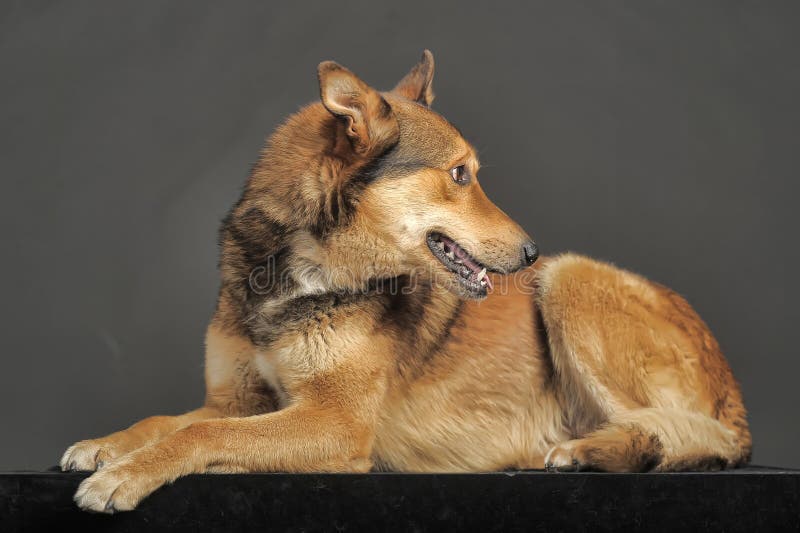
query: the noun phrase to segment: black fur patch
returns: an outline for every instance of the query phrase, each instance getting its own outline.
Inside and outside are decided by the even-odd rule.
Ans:
[[[262,346],[268,346],[287,333],[302,331],[307,331],[309,327],[321,324],[332,319],[335,313],[350,305],[358,305],[367,299],[375,297],[375,293],[363,292],[336,291],[315,295],[305,295],[287,300],[276,314],[271,315],[268,321],[253,319],[248,330],[248,335],[253,343]],[[258,317],[258,310],[254,309],[254,316]]]
[[[545,378],[545,383],[554,390],[557,387],[554,363],[550,349],[547,327],[543,319],[542,313],[535,296],[532,299],[534,322],[534,333],[538,340],[537,344],[541,346],[542,352],[540,360],[546,373]]]
[[[453,329],[460,320],[464,302],[460,299],[446,317],[433,316],[429,311],[431,306],[440,305],[435,300],[432,287],[415,285],[414,290],[407,294],[402,292],[403,287],[410,287],[414,282],[403,276],[400,281],[401,291],[392,295],[381,322],[392,328],[396,337],[401,340],[405,348],[397,352],[396,370],[407,379],[414,379],[423,373],[425,368],[441,351],[451,337]]]
[[[244,325],[267,297],[273,297],[290,291],[295,284],[288,271],[289,250],[286,242],[292,231],[287,226],[272,219],[262,210],[256,207],[245,208],[248,199],[242,197],[223,220],[219,234],[220,248],[220,268],[222,272],[222,282],[221,291],[227,295],[230,302],[234,307],[234,314],[232,318],[237,324],[236,330],[245,333]]]
[[[386,169],[390,166],[392,157],[397,148],[397,143],[390,146],[379,155],[357,170],[353,176],[348,180],[348,184],[352,186],[359,184],[369,184],[385,174]]]

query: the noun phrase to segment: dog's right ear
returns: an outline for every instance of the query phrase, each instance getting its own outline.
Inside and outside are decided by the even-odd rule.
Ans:
[[[392,91],[401,95],[406,98],[426,106],[430,107],[434,98],[432,83],[434,72],[434,62],[433,55],[429,50],[425,49],[419,62],[395,87]]]
[[[347,69],[332,61],[326,61],[319,64],[318,71],[322,103],[328,111],[342,121],[347,136],[353,149],[358,155],[366,157],[377,154],[397,139],[399,132],[397,121],[389,105],[382,96]]]

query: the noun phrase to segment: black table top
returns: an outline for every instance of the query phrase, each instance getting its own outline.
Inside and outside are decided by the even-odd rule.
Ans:
[[[525,471],[455,474],[372,473],[364,474],[299,474],[277,473],[188,476],[158,490],[132,512],[110,516],[82,513],[71,500],[73,492],[89,472],[61,473],[56,471],[0,473],[0,531],[74,530],[79,531],[210,531],[235,530],[284,531],[607,531],[625,529],[664,531],[800,531],[800,470],[756,466],[739,469],[704,473],[647,473],[639,474],[583,473],[552,473],[541,471]]]

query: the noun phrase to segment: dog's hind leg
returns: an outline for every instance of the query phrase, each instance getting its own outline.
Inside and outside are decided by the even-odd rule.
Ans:
[[[703,414],[676,409],[654,408],[641,408],[619,415],[584,437],[560,443],[551,449],[545,459],[545,468],[552,470],[564,471],[579,470],[597,470],[613,472],[639,472],[651,470],[668,471],[693,470],[718,470],[737,463],[741,460],[741,448],[737,445],[735,433],[725,427],[719,422]]]
[[[750,437],[738,388],[715,340],[703,322],[680,296],[639,276],[611,266],[572,254],[553,258],[540,269],[537,301],[547,332],[558,399],[574,439],[553,446],[544,461],[552,469],[590,469],[620,471],[713,469],[746,462],[750,452]]]

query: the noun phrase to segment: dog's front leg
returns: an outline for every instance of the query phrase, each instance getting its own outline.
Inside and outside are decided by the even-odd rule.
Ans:
[[[138,449],[110,464],[82,482],[75,496],[76,503],[85,510],[108,513],[132,509],[145,497],[164,484],[190,473],[218,472],[285,471],[296,472],[319,471],[367,471],[371,466],[370,456],[373,439],[373,427],[384,389],[383,372],[378,369],[353,368],[348,370],[339,368],[331,374],[318,376],[303,385],[294,404],[280,411],[251,417],[214,419],[194,423],[167,436],[154,444]]]

